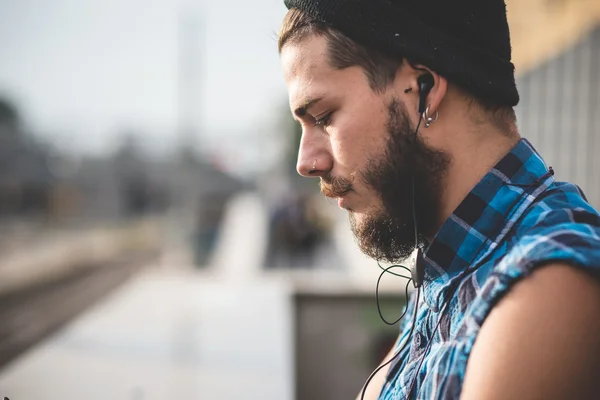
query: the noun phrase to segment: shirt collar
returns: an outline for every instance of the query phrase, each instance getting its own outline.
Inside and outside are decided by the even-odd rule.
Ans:
[[[468,194],[452,214],[444,223],[424,253],[425,267],[425,277],[423,286],[424,300],[434,312],[439,311],[447,299],[452,282],[470,265],[476,264],[490,252],[495,249],[517,220],[535,199],[552,184],[553,178],[542,158],[526,139],[520,139],[514,148],[496,164]]]

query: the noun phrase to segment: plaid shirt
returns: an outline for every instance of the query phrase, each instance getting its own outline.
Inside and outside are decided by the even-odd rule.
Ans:
[[[425,252],[425,279],[417,312],[416,326],[408,344],[390,367],[379,400],[404,399],[415,376],[416,380],[411,395],[411,399],[459,399],[469,355],[484,320],[498,300],[507,293],[515,282],[531,273],[534,268],[553,261],[561,261],[597,274],[600,269],[600,216],[588,203],[578,187],[567,183],[556,182],[540,156],[526,139],[522,140],[478,183],[444,224]],[[402,323],[399,344],[407,339],[412,324],[415,295],[413,295]]]

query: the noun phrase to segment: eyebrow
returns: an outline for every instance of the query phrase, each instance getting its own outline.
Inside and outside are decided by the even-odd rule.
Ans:
[[[319,98],[314,98],[308,99],[300,106],[294,110],[294,114],[298,117],[300,118],[306,115],[307,110],[318,102],[324,98],[320,97],[317,97]]]

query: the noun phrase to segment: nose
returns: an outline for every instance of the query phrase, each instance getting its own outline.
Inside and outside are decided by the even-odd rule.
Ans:
[[[330,151],[329,142],[326,135],[312,130],[303,130],[298,153],[298,157],[296,169],[299,174],[304,177],[324,177],[330,172],[333,166],[333,160]]]

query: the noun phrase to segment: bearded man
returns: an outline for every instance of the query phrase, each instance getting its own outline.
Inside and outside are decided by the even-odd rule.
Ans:
[[[576,185],[555,181],[552,170],[518,130],[514,111],[519,99],[514,77],[509,30],[504,0],[285,0],[288,10],[279,35],[279,49],[292,112],[303,128],[297,166],[300,175],[320,179],[322,192],[348,211],[352,229],[362,252],[377,260],[396,262],[413,254],[413,279],[418,289],[411,297],[396,345],[357,396],[370,399],[600,399],[600,281],[600,218]]]

